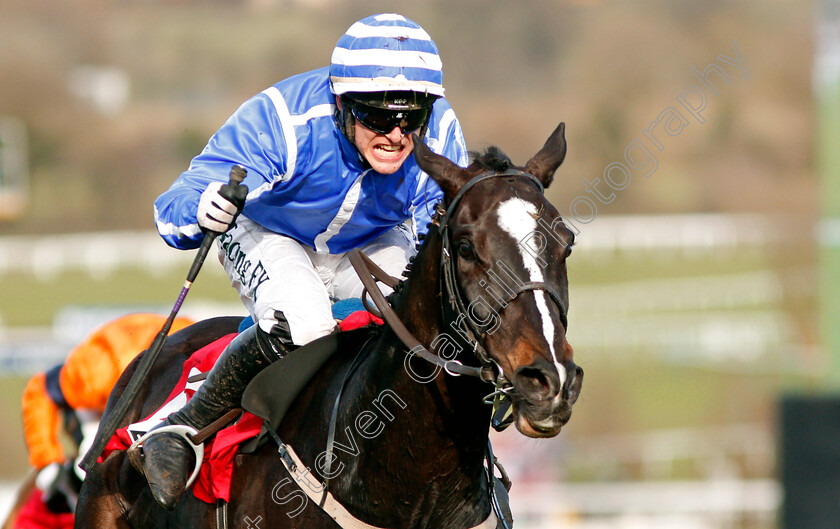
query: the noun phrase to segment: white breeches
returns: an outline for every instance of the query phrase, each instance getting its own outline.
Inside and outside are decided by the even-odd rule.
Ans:
[[[337,326],[331,311],[331,301],[361,297],[363,287],[346,254],[322,254],[290,238],[270,231],[240,215],[234,228],[219,238],[219,258],[246,308],[263,331],[278,334],[278,326],[287,326],[294,345],[302,345],[330,333]],[[360,249],[388,274],[399,277],[415,250],[414,241],[408,230],[400,224]],[[386,295],[391,290],[380,284],[381,288]]]

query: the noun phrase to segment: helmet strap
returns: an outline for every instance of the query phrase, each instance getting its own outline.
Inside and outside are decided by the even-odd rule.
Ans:
[[[336,106],[335,121],[340,131],[348,140],[351,144],[355,146],[355,132],[354,125],[355,121],[347,103],[345,102],[341,102],[340,109],[338,104]],[[336,101],[338,103],[340,96],[336,96]]]
[[[368,166],[369,164],[358,148],[355,143],[355,120],[348,105],[342,102],[341,109],[336,108],[335,119],[336,124],[340,131],[350,143],[356,152],[359,160],[363,166]]]
[[[345,136],[355,148],[355,119],[349,109],[343,106],[342,113],[342,126]]]
[[[424,138],[428,129],[429,122],[431,118],[431,113],[430,113],[424,124],[423,124],[418,133],[418,138],[423,139]]]

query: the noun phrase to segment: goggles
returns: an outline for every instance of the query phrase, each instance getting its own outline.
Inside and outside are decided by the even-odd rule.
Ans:
[[[374,132],[382,134],[389,134],[395,127],[399,127],[403,134],[407,134],[424,126],[429,118],[431,108],[424,107],[415,109],[398,110],[378,108],[354,101],[351,106],[351,112],[354,118],[363,125]]]

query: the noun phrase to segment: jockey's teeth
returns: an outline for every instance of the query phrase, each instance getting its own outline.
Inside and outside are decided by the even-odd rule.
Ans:
[[[374,151],[377,158],[384,161],[397,160],[402,156],[402,145],[379,144],[375,147]]]

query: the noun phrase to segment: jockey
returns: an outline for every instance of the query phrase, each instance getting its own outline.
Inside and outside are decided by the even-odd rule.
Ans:
[[[95,330],[70,351],[64,363],[33,376],[26,385],[22,399],[22,412],[25,440],[29,455],[29,463],[39,471],[36,486],[47,493],[63,492],[64,498],[56,498],[55,506],[60,506],[64,499],[72,510],[73,502],[68,493],[77,493],[85,472],[75,464],[68,464],[59,437],[59,415],[63,416],[64,430],[78,447],[77,463],[81,460],[93,439],[110,393],[125,368],[138,354],[149,346],[167,318],[154,314],[136,313],[115,319]],[[170,330],[174,332],[194,323],[186,318],[176,318]],[[76,491],[65,490],[71,484],[75,485]]]
[[[246,384],[261,370],[290,351],[336,330],[329,301],[362,296],[362,285],[345,254],[358,247],[388,273],[399,276],[415,252],[418,236],[426,232],[436,203],[443,197],[440,188],[419,168],[411,155],[415,133],[434,151],[465,167],[468,157],[460,125],[444,95],[441,62],[436,45],[419,25],[397,14],[380,14],[358,21],[338,40],[329,66],[293,76],[270,87],[245,102],[213,136],[183,174],[154,202],[157,229],[168,244],[181,249],[198,248],[205,230],[219,232],[219,257],[232,283],[256,324],[239,335],[226,349],[203,384],[185,406],[168,417],[162,425],[184,425],[199,430],[239,404]],[[143,470],[157,502],[172,509],[185,488],[195,458],[185,439],[173,433],[162,433],[145,440]],[[245,186],[227,186],[227,176],[234,163],[246,168]]]

